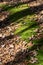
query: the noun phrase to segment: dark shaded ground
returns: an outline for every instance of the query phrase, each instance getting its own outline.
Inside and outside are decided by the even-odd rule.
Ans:
[[[8,25],[12,22],[16,21],[21,18],[28,15],[37,14],[42,10],[43,10],[43,4],[40,5],[35,7],[32,7],[25,9],[21,11],[8,16],[8,18],[2,22],[0,22],[0,28],[3,27],[7,26]],[[5,26],[3,25],[1,24],[5,24]],[[25,14],[25,12],[26,12],[26,13]],[[17,15],[18,15],[18,16],[17,17]],[[8,23],[8,24],[7,25],[7,23]]]

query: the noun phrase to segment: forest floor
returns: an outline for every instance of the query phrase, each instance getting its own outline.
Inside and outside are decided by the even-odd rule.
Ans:
[[[43,5],[42,7],[43,3],[41,6],[31,7],[30,7],[26,4],[20,4],[22,5],[12,6],[4,5],[0,5],[0,9],[3,9],[1,10],[0,11],[1,11],[0,14],[0,65],[5,65],[3,64],[8,65],[43,65],[43,44],[42,46],[38,46],[38,47],[30,51],[27,50],[29,49],[40,43],[42,44],[43,42]]]

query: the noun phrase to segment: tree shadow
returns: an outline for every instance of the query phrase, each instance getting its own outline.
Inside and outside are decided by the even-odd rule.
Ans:
[[[13,22],[23,17],[28,15],[32,15],[36,13],[36,14],[40,12],[42,9],[43,11],[43,4],[38,6],[28,8],[23,10],[19,12],[17,12],[9,16],[9,22],[11,20]]]
[[[8,26],[9,24],[18,20],[19,19],[24,17],[25,16],[29,15],[38,14],[42,9],[43,11],[43,4],[42,4],[38,6],[32,6],[34,7],[27,8],[21,11],[15,13],[11,15],[9,15],[9,16],[4,22],[5,26]],[[0,22],[0,27],[5,27],[3,26],[1,26],[3,22]]]
[[[33,40],[36,42],[34,43],[38,43],[36,45],[42,46],[43,44],[43,37],[39,38],[41,39],[37,39]]]

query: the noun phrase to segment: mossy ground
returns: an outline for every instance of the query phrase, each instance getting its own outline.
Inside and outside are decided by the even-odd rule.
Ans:
[[[14,33],[14,34],[19,35],[20,35],[23,40],[26,40],[31,36],[35,34],[37,34],[33,31],[37,28],[39,28],[39,27],[36,22],[36,21],[33,20],[32,18],[33,18],[35,14],[30,12],[29,10],[29,6],[28,8],[27,4],[23,4],[15,7],[7,6],[4,8],[4,11],[6,11],[10,12],[9,18],[9,22],[12,22],[16,24],[16,25],[20,25],[18,27]]]
[[[43,65],[43,50],[39,50],[38,53],[37,57],[38,59],[38,63],[30,64],[27,65]]]
[[[3,7],[4,11],[6,11],[10,12],[9,18],[9,22],[12,22],[16,24],[17,25],[19,25],[17,29],[16,30],[15,32],[14,30],[14,34],[21,36],[22,39],[26,41],[29,41],[29,39],[27,38],[31,37],[31,36],[36,34],[37,33],[33,31],[37,28],[39,28],[39,27],[36,22],[36,20],[35,22],[32,18],[36,15],[33,13],[31,13],[29,9],[31,8],[26,5],[28,4],[23,4],[21,5],[13,7],[15,6],[11,7],[13,6],[7,6],[3,5],[5,6],[1,5],[0,6],[1,7]],[[27,64],[30,65],[43,65],[43,51],[41,50],[39,50],[38,53],[39,53],[37,57],[39,59],[39,63],[37,64]]]

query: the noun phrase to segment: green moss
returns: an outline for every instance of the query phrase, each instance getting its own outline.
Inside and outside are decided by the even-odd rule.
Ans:
[[[19,28],[18,26],[18,29],[13,33],[18,34],[20,35],[22,39],[27,40],[28,40],[29,36],[30,38],[31,36],[36,34],[37,33],[33,31],[37,28],[38,28],[38,26],[36,22],[34,21],[29,21],[27,18],[27,22],[25,21],[24,23],[22,20],[21,24],[22,22],[22,26]],[[25,17],[24,21],[26,19]]]

